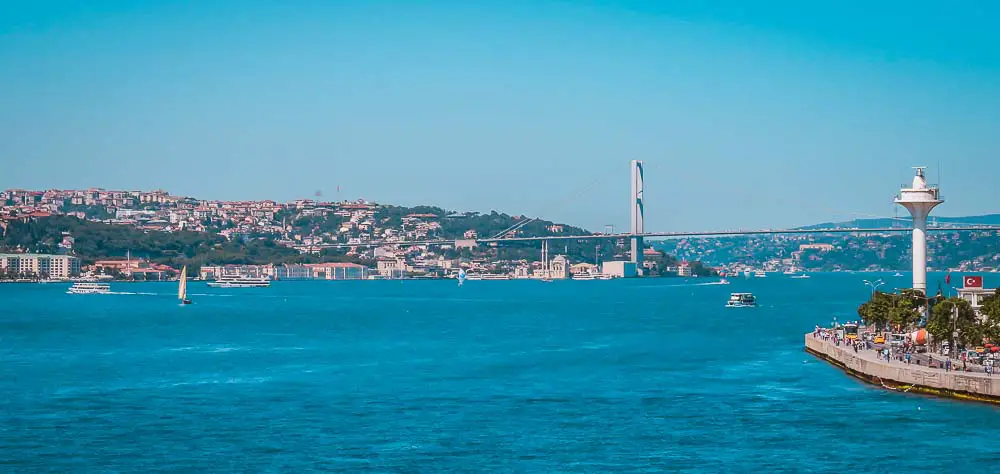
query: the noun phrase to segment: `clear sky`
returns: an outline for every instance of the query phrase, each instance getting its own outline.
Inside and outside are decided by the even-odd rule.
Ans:
[[[714,0],[710,1],[276,1],[38,0],[0,4],[0,187],[49,188],[167,189],[173,193],[215,199],[296,199],[321,190],[325,199],[360,197],[378,202],[538,215],[598,230],[610,223],[628,226],[629,159],[646,162],[646,231],[657,231],[786,226],[893,213],[890,197],[911,175],[911,165],[928,165],[934,182],[939,162],[945,202],[937,216],[1000,212],[1000,2]]]

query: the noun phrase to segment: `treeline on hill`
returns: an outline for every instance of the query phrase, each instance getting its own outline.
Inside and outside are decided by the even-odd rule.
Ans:
[[[310,263],[336,261],[357,261],[341,253],[332,251],[318,255],[300,255],[296,250],[278,245],[269,239],[254,239],[246,242],[230,241],[219,235],[189,231],[171,232],[148,231],[129,226],[99,223],[66,216],[52,216],[33,220],[26,223],[16,221],[10,223],[0,242],[0,249],[10,251],[18,248],[36,253],[57,253],[64,232],[69,232],[74,239],[74,254],[80,258],[85,265],[101,259],[124,258],[129,252],[133,258],[146,258],[153,262],[175,266],[186,265],[199,269],[202,265],[221,264]]]
[[[676,241],[665,241],[661,248],[669,253],[680,253],[687,258],[699,257],[710,263],[718,264],[732,262],[758,264],[770,259],[791,258],[803,243],[830,243],[836,248],[832,251],[804,250],[797,265],[809,271],[888,269],[905,269],[910,267],[912,239],[908,233],[886,236],[820,235],[809,241],[787,240],[757,237],[735,237],[704,239],[698,249],[678,250]],[[929,265],[936,268],[955,268],[964,261],[982,258],[987,266],[1000,266],[1000,233],[992,232],[964,233],[933,232],[929,234],[927,241]]]
[[[399,206],[381,206],[376,214],[376,219],[382,226],[400,227],[405,216],[412,214],[432,214],[439,217],[438,221],[441,225],[440,238],[451,239],[461,239],[466,231],[474,230],[479,238],[493,237],[527,219],[493,211],[487,214],[479,213],[459,213],[432,206],[405,207]],[[628,258],[628,242],[615,242],[607,239],[591,240],[559,239],[548,242],[550,255],[565,255],[573,263],[586,262],[591,263]],[[536,241],[524,242],[504,242],[495,246],[482,245],[474,252],[468,250],[444,252],[448,258],[462,257],[471,258],[488,257],[494,260],[523,260],[536,261],[541,259],[541,243]],[[519,228],[525,236],[591,235],[592,233],[582,228],[539,219],[530,222]],[[652,276],[668,275],[660,271],[665,267],[676,267],[679,262],[674,256],[667,254],[647,259],[657,263]],[[715,271],[699,262],[691,262],[692,274],[700,276],[717,275]],[[553,231],[554,226],[562,227],[560,232]]]
[[[436,220],[442,227],[434,237],[446,239],[461,239],[468,230],[476,231],[478,238],[491,238],[529,218],[521,216],[513,216],[495,211],[488,213],[460,213],[432,206],[403,207],[399,206],[380,206],[375,217],[380,226],[400,228],[404,217],[411,214],[432,214],[440,218]],[[622,247],[616,247],[612,242],[606,241],[562,239],[549,241],[549,251],[551,256],[564,255],[573,263],[611,260],[621,256]],[[447,257],[486,257],[496,260],[539,260],[541,256],[541,242],[506,242],[495,245],[480,245],[475,252],[467,251],[445,251]],[[524,236],[534,236],[590,235],[592,233],[581,228],[539,219],[530,222],[518,228]],[[561,226],[561,231],[555,232],[553,226]]]
[[[466,231],[474,230],[480,239],[492,237],[529,218],[521,216],[513,216],[495,211],[486,214],[480,213],[459,213],[432,206],[403,207],[399,206],[380,206],[375,216],[377,221],[382,225],[390,227],[401,227],[403,217],[412,214],[431,214],[439,217],[438,221],[441,226],[441,237],[451,239],[461,239]],[[535,220],[520,228],[525,235],[537,236],[556,235],[590,235],[591,233],[579,227],[559,224],[545,220]],[[553,232],[550,228],[555,225],[562,226],[562,232]]]

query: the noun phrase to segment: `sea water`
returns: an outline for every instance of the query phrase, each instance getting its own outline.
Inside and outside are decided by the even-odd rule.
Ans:
[[[215,289],[197,281],[188,285],[192,306],[176,302],[176,283],[113,283],[111,295],[67,295],[68,284],[0,284],[0,470],[6,472],[148,472],[300,472],[310,470],[362,472],[489,471],[493,472],[820,471],[941,472],[980,471],[997,463],[1000,411],[992,406],[889,392],[863,384],[803,352],[803,335],[817,324],[856,319],[856,307],[869,293],[862,274],[820,274],[804,280],[775,274],[763,279],[734,278],[730,285],[712,285],[713,279],[650,279],[603,281],[468,281],[462,287],[451,281],[277,282],[264,289]],[[730,292],[756,293],[760,308],[724,308]],[[882,275],[893,286],[906,286],[905,279]]]

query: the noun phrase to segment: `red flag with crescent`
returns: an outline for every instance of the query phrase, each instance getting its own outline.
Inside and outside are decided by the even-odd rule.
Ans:
[[[945,282],[946,284],[950,284],[950,274],[949,272],[946,276]]]
[[[964,287],[969,288],[983,288],[983,276],[965,276],[964,279]]]

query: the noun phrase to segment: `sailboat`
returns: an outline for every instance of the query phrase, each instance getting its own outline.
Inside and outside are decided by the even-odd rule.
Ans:
[[[187,269],[186,264],[182,269],[179,279],[178,288],[178,298],[182,305],[191,304],[191,300],[187,299],[187,291],[186,287],[187,279]]]
[[[466,279],[466,274],[464,270],[465,269],[460,269],[457,277],[459,286],[462,286],[464,282]]]

